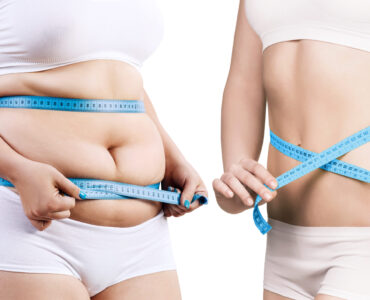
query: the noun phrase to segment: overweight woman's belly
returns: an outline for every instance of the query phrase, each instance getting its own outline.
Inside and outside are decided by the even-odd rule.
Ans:
[[[67,177],[92,178],[142,185],[147,185],[161,181],[164,175],[165,163],[163,144],[159,133],[154,123],[146,113],[100,113],[59,111],[32,109],[21,109],[1,108],[0,113],[0,135],[13,149],[28,159],[47,163],[55,167]],[[142,82],[139,73],[132,67],[124,63],[107,60],[95,60],[66,66],[55,69],[32,73],[11,74],[0,77],[0,96],[17,95],[33,95],[59,97],[93,99],[114,99],[133,100],[142,99]],[[137,225],[158,214],[161,209],[161,203],[142,200],[122,199],[120,200],[78,200],[71,212],[71,219],[98,225],[124,227]],[[16,188],[9,188],[16,192]]]
[[[272,131],[284,140],[311,151],[320,152],[345,138],[370,125],[370,53],[355,49],[319,41],[303,40],[276,44],[264,51],[264,84],[268,102],[269,124]],[[296,225],[311,226],[370,226],[370,184],[319,169],[310,173],[278,190],[277,196],[268,206],[269,217]],[[296,166],[299,162],[281,153],[269,144],[267,169],[276,177]],[[368,143],[344,155],[338,159],[370,170],[370,144]]]

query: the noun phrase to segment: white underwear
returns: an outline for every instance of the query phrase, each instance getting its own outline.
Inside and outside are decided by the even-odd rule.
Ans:
[[[264,289],[292,299],[303,300],[314,299],[317,294],[323,294],[350,300],[370,300],[370,227],[309,227],[292,225],[269,218],[272,229],[267,236],[267,243],[264,276]]]
[[[131,227],[114,227],[94,225],[77,221],[67,218],[59,220],[53,220],[51,225],[43,231],[39,231],[31,225],[29,219],[25,216],[19,195],[3,186],[0,186],[0,270],[19,272],[65,274],[73,276],[82,281],[91,297],[112,285],[130,278],[146,274],[176,269],[169,233],[167,221],[162,212],[155,217],[141,224]]]

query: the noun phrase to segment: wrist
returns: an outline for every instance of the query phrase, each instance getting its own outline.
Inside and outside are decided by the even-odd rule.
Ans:
[[[247,206],[241,201],[239,197],[235,196],[232,198],[226,198],[222,196],[217,197],[216,195],[216,200],[220,208],[226,212],[232,214],[238,214],[253,207],[254,206]]]
[[[14,186],[15,184],[23,174],[25,170],[25,168],[29,166],[31,164],[35,162],[22,156],[18,156],[20,157],[15,160],[14,160],[8,170],[9,170],[6,175],[7,176],[7,180],[11,182]]]

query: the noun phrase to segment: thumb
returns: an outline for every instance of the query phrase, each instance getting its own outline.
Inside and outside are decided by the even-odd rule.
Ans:
[[[186,182],[185,183],[185,187],[184,185],[180,200],[181,205],[182,205],[188,209],[189,209],[191,203],[195,192],[196,187],[196,183],[194,181],[190,180]]]
[[[63,192],[76,199],[84,199],[86,198],[86,194],[80,190],[81,189],[70,180],[62,175],[61,175],[58,180],[57,182],[58,186]]]

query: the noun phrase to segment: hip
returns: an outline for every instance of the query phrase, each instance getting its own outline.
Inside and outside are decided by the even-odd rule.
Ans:
[[[272,226],[272,230],[268,233],[267,238],[266,254],[264,276],[264,289],[294,299],[314,299],[317,294],[324,294],[347,299],[369,299],[370,291],[367,281],[369,275],[370,259],[369,251],[370,243],[370,227],[311,227],[291,225],[269,218],[269,222]]]
[[[54,220],[48,228],[42,231],[35,229],[23,213],[21,201],[18,196],[4,187],[0,186],[0,215],[1,239],[7,243],[0,243],[0,270],[28,273],[45,273],[70,275],[80,280],[86,287],[91,297],[117,282],[141,275],[163,271],[176,269],[167,221],[162,212],[150,219],[138,225],[125,228],[93,225],[69,219]]]

